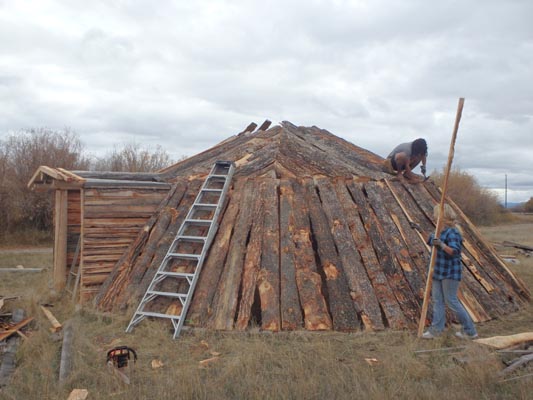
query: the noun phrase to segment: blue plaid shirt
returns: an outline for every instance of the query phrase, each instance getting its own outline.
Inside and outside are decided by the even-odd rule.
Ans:
[[[446,228],[441,232],[440,239],[443,243],[455,250],[453,255],[449,255],[439,248],[434,248],[437,252],[433,276],[433,280],[441,280],[448,279],[460,281],[462,276],[462,270],[461,257],[462,243],[463,239],[459,231],[455,228]],[[434,234],[431,234],[427,244],[431,245]]]

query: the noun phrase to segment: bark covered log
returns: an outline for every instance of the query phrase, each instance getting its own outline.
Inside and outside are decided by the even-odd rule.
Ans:
[[[362,260],[354,242],[345,217],[340,202],[330,181],[319,177],[315,182],[318,188],[324,210],[328,218],[330,226],[350,289],[350,294],[354,302],[364,326],[367,329],[381,329],[384,327],[381,315],[380,306]]]
[[[383,271],[373,247],[371,239],[364,226],[358,211],[361,205],[354,203],[347,188],[344,180],[338,180],[335,186],[336,192],[344,211],[347,222],[354,241],[370,279],[384,315],[386,325],[395,329],[401,329],[407,327],[407,321],[394,294],[394,288],[391,287]]]
[[[258,277],[258,283],[259,295],[261,303],[261,325],[264,330],[277,331],[281,329],[280,302],[279,239],[279,198],[278,194],[279,182],[277,179],[264,179],[264,186],[265,215],[264,220],[264,234],[262,244],[261,268]]]
[[[360,329],[361,323],[359,319],[351,297],[346,277],[338,254],[335,245],[327,219],[315,189],[312,179],[305,179],[302,183],[302,189],[305,201],[309,208],[309,214],[312,232],[316,245],[321,269],[325,277],[326,282],[328,303],[334,329],[341,331],[352,331]]]

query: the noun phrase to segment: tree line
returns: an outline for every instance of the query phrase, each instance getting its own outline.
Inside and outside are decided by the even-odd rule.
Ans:
[[[125,172],[152,172],[168,166],[175,162],[160,145],[154,149],[146,148],[137,143],[127,143],[119,147],[115,147],[103,156],[99,157],[89,156],[78,134],[70,129],[54,130],[41,128],[14,132],[6,136],[0,143],[0,241],[15,232],[34,231],[45,232],[50,238],[53,228],[53,196],[48,192],[37,192],[29,190],[27,184],[39,166],[44,165],[72,170],[116,171]],[[468,217],[476,224],[495,224],[509,217],[499,202],[495,193],[481,187],[473,176],[456,168],[451,173],[449,179],[448,194],[461,208]],[[443,180],[443,174],[434,171],[432,177],[439,186]],[[533,198],[525,205],[533,210]]]
[[[90,157],[78,134],[71,129],[55,130],[40,128],[12,132],[0,141],[0,241],[15,232],[30,231],[52,232],[53,224],[53,196],[48,192],[36,192],[29,189],[27,184],[39,166],[44,165],[72,170],[116,171],[125,172],[152,172],[168,166],[174,162],[160,145],[153,149],[144,147],[137,143],[126,143],[119,147],[115,147],[101,157]]]

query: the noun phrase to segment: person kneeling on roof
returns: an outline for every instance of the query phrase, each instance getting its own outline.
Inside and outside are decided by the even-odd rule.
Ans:
[[[420,177],[413,173],[412,171],[417,165],[421,163],[421,172],[425,177],[426,169],[427,147],[426,139],[420,138],[410,142],[400,144],[394,148],[384,161],[384,171],[391,174],[397,174],[398,176],[402,176],[411,181],[419,181]]]

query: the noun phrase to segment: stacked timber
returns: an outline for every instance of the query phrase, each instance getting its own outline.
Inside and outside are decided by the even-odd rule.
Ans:
[[[235,161],[236,170],[219,223],[219,228],[206,258],[186,320],[188,325],[220,330],[243,330],[256,326],[264,330],[333,330],[344,331],[415,328],[420,314],[430,250],[421,236],[408,223],[415,220],[427,232],[434,231],[433,207],[440,201],[440,191],[431,181],[415,185],[403,183],[380,171],[382,158],[316,127],[304,128],[286,122],[267,130],[237,135],[206,151],[161,171],[159,176],[174,184],[156,213],[150,218],[112,269],[94,301],[100,310],[116,310],[136,307],[160,264],[211,166],[218,160]],[[465,233],[464,276],[460,297],[475,322],[485,321],[516,310],[531,298],[527,288],[505,265],[466,217],[457,209]],[[184,272],[188,266],[176,266],[176,271]]]

